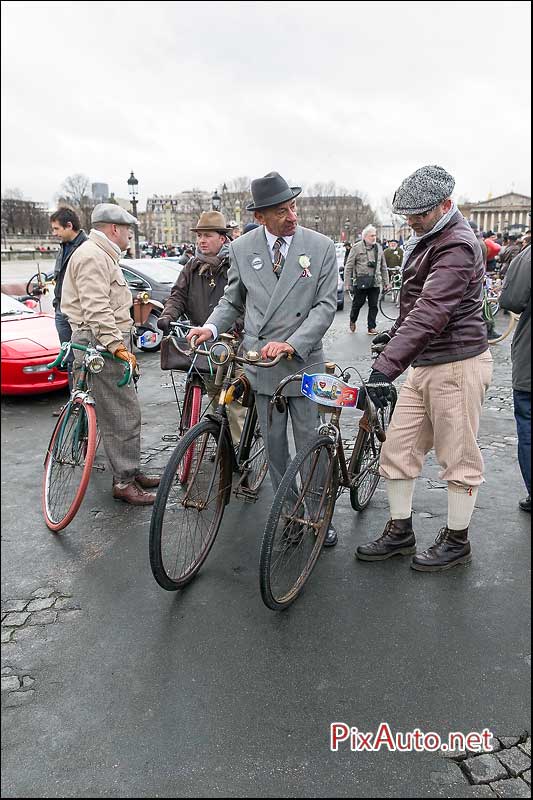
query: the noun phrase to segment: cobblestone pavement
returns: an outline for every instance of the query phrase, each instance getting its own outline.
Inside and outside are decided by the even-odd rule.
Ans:
[[[485,407],[479,439],[487,467],[472,526],[473,564],[435,577],[410,571],[407,559],[368,565],[353,559],[356,546],[380,533],[388,516],[385,489],[380,485],[367,512],[355,515],[345,494],[334,511],[340,544],[323,555],[301,599],[285,614],[271,614],[261,603],[258,587],[258,549],[273,493],[266,483],[255,506],[232,501],[213,549],[198,578],[182,593],[166,593],[155,584],[149,568],[147,546],[151,509],[136,509],[111,499],[109,471],[96,471],[77,517],[63,533],[54,536],[45,527],[39,506],[43,455],[54,421],[50,412],[63,402],[63,395],[2,400],[2,700],[3,792],[4,796],[92,797],[246,797],[529,797],[530,773],[529,519],[516,506],[524,491],[517,466],[508,341],[493,350],[496,369]],[[491,753],[329,753],[327,742],[330,721],[344,719],[369,731],[387,719],[396,730],[493,731],[495,748]],[[162,471],[172,450],[177,417],[170,374],[160,372],[157,356],[140,353],[142,377],[138,390],[143,410],[142,463],[151,474]],[[431,454],[416,485],[413,520],[420,549],[427,548],[446,519],[446,490]],[[366,377],[371,365],[366,334],[347,333],[348,314],[344,311],[327,337],[328,354],[345,366],[352,362]],[[357,428],[357,419],[347,413],[342,431],[347,440]]]

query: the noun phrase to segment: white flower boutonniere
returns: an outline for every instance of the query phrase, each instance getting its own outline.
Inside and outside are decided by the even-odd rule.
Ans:
[[[299,259],[299,264],[303,269],[302,273],[300,277],[312,277],[312,275],[309,268],[311,263],[309,257],[305,255],[301,255]]]

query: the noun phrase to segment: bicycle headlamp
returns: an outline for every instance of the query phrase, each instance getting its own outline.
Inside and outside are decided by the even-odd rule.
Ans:
[[[104,357],[98,353],[94,353],[87,357],[86,361],[88,369],[91,373],[98,374],[103,370],[105,363]]]
[[[209,352],[210,359],[215,365],[219,366],[225,364],[228,360],[230,356],[230,349],[227,344],[221,343],[215,343],[211,348]]]

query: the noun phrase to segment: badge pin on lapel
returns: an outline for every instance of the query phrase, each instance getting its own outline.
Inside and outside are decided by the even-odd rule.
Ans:
[[[254,270],[258,270],[262,268],[263,267],[263,263],[261,259],[257,257],[252,260],[251,265]]]

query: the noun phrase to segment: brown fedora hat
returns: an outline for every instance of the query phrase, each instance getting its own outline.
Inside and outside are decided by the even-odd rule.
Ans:
[[[199,232],[214,231],[225,234],[230,232],[231,229],[227,227],[225,218],[222,213],[215,211],[207,211],[202,213],[196,227],[189,229],[194,232]]]

